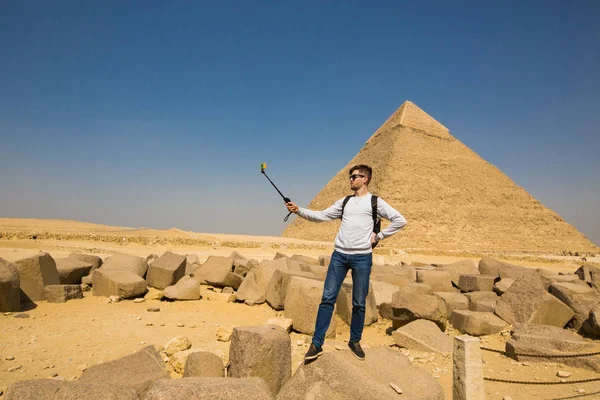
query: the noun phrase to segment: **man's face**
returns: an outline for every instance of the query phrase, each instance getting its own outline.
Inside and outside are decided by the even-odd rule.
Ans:
[[[351,190],[355,191],[360,189],[367,181],[367,179],[366,175],[362,173],[358,170],[353,170],[350,176],[350,180]]]

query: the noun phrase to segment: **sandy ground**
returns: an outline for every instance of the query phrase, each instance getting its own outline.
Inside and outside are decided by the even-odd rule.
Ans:
[[[64,304],[38,302],[35,308],[24,311],[30,318],[16,318],[14,314],[0,314],[0,391],[4,391],[11,383],[27,379],[40,378],[77,379],[85,368],[129,354],[149,344],[159,347],[175,336],[187,335],[193,347],[216,352],[227,362],[229,343],[216,341],[216,332],[219,326],[228,327],[265,324],[269,318],[282,316],[282,312],[273,311],[267,304],[251,307],[243,304],[214,301],[164,302],[154,300],[141,303],[126,301],[108,305],[104,298],[94,297],[87,291],[84,299],[70,301]],[[168,250],[182,254],[197,254],[202,261],[210,255],[228,255],[235,249],[249,258],[270,259],[279,251],[289,255],[302,254],[315,257],[330,252],[319,248],[287,249],[288,239],[268,238],[265,243],[279,243],[262,247],[190,246],[173,243],[149,245],[129,241],[121,243],[108,241],[49,239],[39,240],[12,238],[5,233],[11,230],[0,225],[5,237],[0,240],[0,257],[13,261],[38,251],[48,251],[54,258],[63,257],[74,251],[91,253],[106,257],[118,251],[143,256]],[[563,370],[573,373],[567,381],[599,377],[597,373],[554,363],[520,363],[499,354],[483,351],[484,376],[516,380],[559,381],[556,371]],[[599,382],[570,385],[520,385],[486,382],[487,399],[502,399],[505,395],[516,399],[562,399],[569,398],[600,399],[600,386]],[[452,398],[452,358],[425,353],[421,354],[398,349],[411,356],[413,363],[425,369],[438,379],[444,389],[447,400]],[[362,343],[366,346],[393,345],[392,337],[384,333],[392,322],[381,320],[365,329]],[[451,262],[462,258],[444,255],[400,254],[380,256],[380,260],[389,263],[417,261],[428,262]],[[521,265],[543,267],[554,271],[573,272],[577,266],[576,260],[568,257],[554,257],[546,263],[522,261]],[[311,338],[301,334],[291,333],[293,371],[300,364]],[[325,351],[345,351],[345,342],[349,335],[349,327],[338,319],[337,339],[326,342]],[[505,340],[501,334],[483,338],[485,346],[503,350]],[[237,237],[235,243],[261,241],[256,237]],[[161,311],[156,313],[147,312],[147,307],[160,307]],[[573,390],[583,389],[587,392],[584,398]],[[52,232],[52,224],[48,223],[44,229]],[[449,334],[458,334],[450,328]],[[180,377],[172,371],[173,378]]]

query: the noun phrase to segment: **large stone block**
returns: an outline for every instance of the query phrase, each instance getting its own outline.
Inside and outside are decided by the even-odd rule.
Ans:
[[[353,285],[352,281],[348,279],[342,285],[336,301],[336,310],[341,319],[349,325],[351,322],[353,305],[352,301]],[[377,306],[372,286],[370,285],[366,300],[365,311],[365,318],[364,325],[368,326],[376,322],[378,318]]]
[[[309,335],[313,335],[315,326],[316,319],[324,288],[324,283],[316,280],[295,276],[290,279],[287,291],[284,308],[284,312],[285,318],[289,318],[293,320],[293,329],[297,331]],[[335,338],[336,330],[336,319],[332,317],[330,325],[326,333],[326,338]]]
[[[201,378],[192,377],[183,379],[169,380],[160,380],[153,383],[142,400],[194,400],[198,399],[221,400],[272,400],[273,398],[268,388],[263,380],[259,378],[228,378],[206,377]]]
[[[115,270],[128,271],[134,273],[140,277],[144,278],[146,274],[148,267],[147,259],[137,256],[126,254],[117,253],[112,256],[106,259],[102,266],[98,269],[107,270]]]
[[[509,288],[499,299],[496,305],[495,313],[506,322],[513,324],[518,322],[558,326],[559,327],[564,327],[574,315],[573,310],[550,294],[548,293],[540,283],[534,283],[522,278],[516,280]]]
[[[446,317],[449,318],[453,310],[469,310],[469,299],[464,295],[460,293],[450,292],[435,292],[434,294],[444,300],[446,307]]]
[[[234,273],[233,259],[228,257],[210,256],[202,266],[194,272],[193,277],[201,283],[206,283],[218,287],[231,287],[237,291],[243,280],[242,276]]]
[[[451,315],[450,322],[460,333],[476,336],[489,335],[500,332],[507,327],[507,324],[502,320],[492,313],[463,310],[454,310]]]
[[[200,351],[190,354],[187,358],[183,375],[184,378],[189,377],[224,377],[224,367],[223,360],[215,354],[205,351]]]
[[[446,305],[443,299],[434,295],[414,294],[398,292],[393,297],[392,307],[393,329],[396,329],[418,319],[424,319],[429,320],[435,323],[444,331],[447,323],[446,312]]]
[[[534,282],[542,283],[547,288],[551,281],[544,278],[539,272],[534,269],[502,262],[489,257],[483,257],[479,263],[479,270],[480,274],[485,275],[499,276],[501,279],[510,278],[514,280],[523,279]]]
[[[19,260],[14,263],[19,272],[21,294],[20,299],[22,303],[34,301],[46,300],[44,286],[49,285],[59,285],[60,281],[59,276],[54,259],[47,253],[42,252],[33,256]]]
[[[261,288],[257,282],[256,276],[254,271],[249,271],[244,279],[242,283],[239,287],[236,293],[236,297],[238,301],[242,301],[249,305],[261,304],[266,301],[265,296],[265,292]]]
[[[588,318],[591,310],[600,303],[600,293],[593,289],[583,285],[571,283],[553,283],[549,289],[550,293],[568,306],[574,311],[574,315],[572,323],[572,327],[577,330],[579,330]]]
[[[303,263],[319,265],[319,263],[318,259],[311,257],[308,256],[295,254],[296,255],[292,255],[291,259],[299,261]]]
[[[477,291],[479,292],[466,293],[465,295],[469,301],[469,310],[474,311],[489,312],[494,313],[499,298],[497,294],[493,292],[483,291]]]
[[[143,296],[148,288],[145,280],[135,273],[124,270],[114,270],[108,269],[106,270],[102,267],[92,272],[93,290],[93,295],[108,297],[115,295],[124,298],[129,298]]]
[[[494,286],[495,276],[475,274],[473,275],[460,275],[459,280],[458,287],[464,292],[487,291],[492,291]]]
[[[375,297],[375,301],[378,308],[382,303],[386,302],[391,303],[393,296],[399,289],[397,286],[384,282],[374,280],[370,280],[371,287]]]
[[[462,260],[454,263],[448,264],[439,265],[438,269],[449,273],[453,284],[458,286],[459,280],[460,275],[467,274],[467,275],[480,274],[477,265],[471,260],[466,260]]]
[[[584,331],[589,336],[596,339],[600,339],[600,303],[590,310],[589,317],[584,323],[582,327]]]
[[[7,260],[0,258],[0,312],[13,312],[20,311],[20,283],[19,272],[15,266]]]
[[[440,271],[436,270],[417,270],[417,282],[426,284],[430,286],[434,292],[444,292],[453,291],[451,276],[449,272]]]
[[[593,266],[589,265],[583,265],[575,272],[580,279],[588,284],[598,291],[600,291],[600,267]]]
[[[201,294],[200,283],[194,279],[189,276],[184,276],[174,285],[166,287],[163,292],[163,297],[173,300],[198,300],[201,298]]]
[[[56,258],[55,260],[60,282],[61,285],[82,284],[82,278],[88,275],[92,269],[92,264],[75,258]]]
[[[92,270],[95,269],[100,268],[102,265],[103,261],[101,257],[95,255],[80,253],[70,253],[68,257],[72,259],[74,259],[79,260],[92,265]]]
[[[293,271],[282,268],[278,268],[272,276],[266,290],[265,297],[268,304],[275,310],[283,310],[287,291],[289,283],[292,277],[296,276],[311,279],[316,279],[316,276],[311,272]]]
[[[289,334],[281,327],[274,325],[263,325],[259,326],[234,327],[230,343],[228,376],[237,378],[254,377],[263,378],[273,395],[277,394],[281,388],[291,377],[291,343]]]
[[[134,353],[112,361],[106,362],[92,366],[86,369],[80,377],[78,381],[89,383],[110,385],[116,387],[124,387],[134,389],[138,394],[143,395],[152,383],[160,379],[169,379],[170,377],[164,367],[164,362],[159,354],[153,346],[148,346]],[[99,270],[94,271],[96,274]]]
[[[8,387],[4,400],[139,400],[138,394],[132,389],[120,387],[116,387],[108,384],[98,384],[75,381],[63,381],[51,379],[35,379],[33,380],[25,380],[15,383]]]
[[[368,399],[387,400],[407,399],[412,400],[444,400],[444,395],[441,385],[426,371],[412,365],[408,358],[396,349],[382,346],[365,349],[366,357],[364,361],[357,360],[350,351],[341,351],[327,352],[313,362],[299,365],[294,375],[282,389],[277,396],[277,400],[304,400],[308,399],[347,400],[364,400]],[[394,384],[402,389],[401,395],[391,388],[389,384]]]
[[[453,341],[451,337],[443,333],[435,323],[424,319],[420,319],[409,323],[392,332],[392,336],[396,345],[410,350],[446,354],[452,353]]]
[[[504,278],[494,284],[494,289],[493,287],[494,292],[498,294],[499,296],[505,293],[508,289],[514,282],[514,280],[510,278]]]
[[[522,344],[530,346],[536,346],[541,349],[554,350],[567,353],[585,353],[589,352],[596,347],[595,343],[590,341],[586,341],[583,337],[572,331],[553,326],[534,324],[515,324],[512,333],[512,338]]]
[[[83,299],[83,293],[80,285],[48,285],[43,289],[45,289],[47,301],[50,303],[63,303],[68,300],[75,299]]]
[[[162,290],[169,286],[175,285],[185,274],[186,266],[186,256],[177,254],[167,251],[159,258],[151,264],[148,268],[146,280],[149,286]]]

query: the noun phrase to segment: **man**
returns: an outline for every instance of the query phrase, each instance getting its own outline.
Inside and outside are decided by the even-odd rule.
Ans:
[[[377,214],[391,222],[389,226],[377,234],[373,233],[374,223],[372,213],[371,194],[367,191],[372,175],[372,169],[366,165],[356,165],[350,169],[350,188],[355,193],[343,208],[344,197],[323,211],[314,211],[299,207],[293,202],[286,203],[288,211],[313,222],[321,222],[342,218],[341,226],[335,239],[335,246],[328,269],[321,303],[319,307],[312,343],[305,356],[305,360],[313,360],[321,355],[324,338],[332,317],[334,307],[339,291],[349,269],[352,271],[353,288],[352,299],[352,313],[349,346],[353,354],[362,361],[366,356],[360,345],[364,324],[366,299],[368,292],[370,275],[372,264],[372,245],[396,233],[407,224],[404,217],[380,198],[377,199]]]

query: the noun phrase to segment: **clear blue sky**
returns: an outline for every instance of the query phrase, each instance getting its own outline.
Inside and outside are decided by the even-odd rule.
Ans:
[[[410,99],[446,126],[452,134],[600,245],[600,134],[600,1],[361,2],[357,1],[198,2],[120,1],[18,1],[3,3],[0,24],[0,216],[72,219],[133,227],[178,228],[202,232],[280,235],[285,211],[276,193],[259,173],[259,163],[268,162],[268,173],[288,197],[305,206],[404,100]]]

